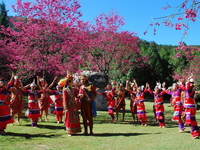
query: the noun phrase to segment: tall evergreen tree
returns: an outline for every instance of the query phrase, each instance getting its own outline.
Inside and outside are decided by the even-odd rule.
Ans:
[[[8,77],[9,73],[9,68],[8,70],[7,64],[10,64],[10,62],[7,56],[8,52],[6,51],[4,47],[5,47],[6,44],[7,46],[7,42],[3,42],[3,38],[4,39],[6,35],[2,33],[0,33],[0,54],[1,52],[0,59],[0,72],[1,76]],[[0,26],[4,26],[5,28],[9,27],[9,19],[8,19],[6,7],[4,2],[2,1],[0,4]]]
[[[0,5],[0,25],[2,25],[6,27],[10,26],[9,25],[9,23],[7,14],[8,10],[7,12],[5,4],[3,1]]]

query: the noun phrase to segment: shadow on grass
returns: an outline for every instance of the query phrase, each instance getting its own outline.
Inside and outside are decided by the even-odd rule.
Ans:
[[[63,135],[63,134],[58,135],[60,134],[47,133],[43,134],[45,133],[34,134],[24,133],[17,133],[7,132],[7,134],[3,136],[7,136],[20,137],[25,137],[26,139],[39,138],[39,137],[44,138],[52,138],[57,137]]]
[[[38,129],[52,129],[53,130],[57,129],[61,129],[65,130],[64,124],[63,126],[51,125],[39,124],[37,125]],[[31,125],[29,124],[24,125],[26,126],[30,126],[31,128]]]
[[[94,135],[87,135],[88,136],[92,136],[96,137],[94,136],[99,137],[103,137],[118,136],[137,136],[144,135],[153,134],[151,133],[95,133]],[[157,134],[161,134],[161,132],[157,132],[159,133],[154,133]],[[85,136],[86,136],[86,135],[82,135]]]
[[[56,129],[61,129],[65,130],[65,126],[64,125],[60,126],[54,125],[48,125],[40,124],[39,123],[38,128],[42,128],[53,129],[53,130]]]

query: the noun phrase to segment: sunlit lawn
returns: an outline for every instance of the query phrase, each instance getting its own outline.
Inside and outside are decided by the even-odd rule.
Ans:
[[[94,119],[94,131],[95,135],[91,136],[85,136],[81,133],[75,136],[70,137],[69,138],[65,132],[65,128],[63,124],[57,124],[55,120],[55,116],[51,115],[49,117],[49,121],[45,122],[39,123],[38,128],[34,128],[30,127],[30,122],[28,118],[22,118],[21,125],[13,124],[15,125],[8,125],[7,130],[7,135],[3,136],[0,136],[0,149],[5,150],[59,150],[63,149],[84,150],[100,150],[107,149],[111,150],[116,149],[125,149],[129,150],[136,149],[147,150],[160,149],[181,150],[183,149],[190,150],[194,149],[195,150],[199,149],[200,141],[199,139],[192,139],[189,132],[191,128],[187,127],[184,133],[178,133],[178,127],[176,123],[171,121],[173,113],[171,106],[170,108],[168,103],[165,103],[166,128],[159,128],[158,125],[153,123],[152,102],[146,102],[147,114],[149,121],[148,127],[142,126],[138,124],[133,124],[129,106],[129,100],[126,100],[127,103],[126,108],[127,109],[124,123],[121,120],[121,113],[119,116],[119,120],[113,124],[109,123],[110,119],[106,111],[98,111],[98,117]],[[200,120],[199,109],[197,112],[197,117],[198,123]]]

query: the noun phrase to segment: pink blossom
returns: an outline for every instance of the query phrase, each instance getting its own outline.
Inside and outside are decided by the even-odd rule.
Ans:
[[[186,2],[183,2],[183,4],[181,6],[182,9],[185,8],[186,4]]]
[[[177,53],[176,56],[178,58],[180,58],[181,54],[179,53]]]
[[[194,18],[198,15],[195,14],[197,14],[197,10],[190,9],[186,9],[185,13],[185,15],[186,13],[185,18]]]
[[[178,17],[177,20],[183,20],[183,18],[182,17]]]
[[[177,23],[175,27],[176,30],[181,30],[182,23],[181,25],[181,23]]]

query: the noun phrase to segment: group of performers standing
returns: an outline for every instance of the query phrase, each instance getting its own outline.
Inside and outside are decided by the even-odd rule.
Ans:
[[[125,88],[122,88],[123,84],[118,84],[118,90],[117,90],[115,81],[107,86],[105,92],[97,94],[105,95],[108,102],[108,113],[111,117],[111,123],[118,119],[118,113],[121,108],[123,111],[122,117],[122,121],[124,121],[125,109],[125,101],[124,96],[127,90],[130,95],[130,108],[132,115],[134,123],[135,121],[135,114],[141,125],[147,126],[148,122],[148,118],[146,115],[145,101],[145,97],[146,93],[150,93],[153,96],[154,100],[153,110],[155,119],[158,123],[160,128],[165,128],[164,102],[163,100],[165,94],[171,95],[170,103],[174,111],[172,121],[177,121],[179,129],[179,133],[183,133],[185,129],[185,125],[189,125],[191,129],[191,134],[194,139],[200,137],[200,131],[195,117],[196,113],[197,107],[194,97],[195,93],[200,93],[200,91],[195,91],[194,84],[194,80],[191,75],[186,81],[181,77],[178,82],[173,84],[171,87],[167,88],[165,86],[165,82],[161,83],[157,83],[153,91],[148,83],[146,83],[146,86],[138,86],[135,79],[131,82],[127,79]],[[116,118],[115,120],[114,110],[116,113]],[[114,96],[117,95],[117,98]]]
[[[145,94],[150,93],[154,98],[154,103],[153,108],[155,115],[155,120],[158,121],[159,127],[164,128],[165,126],[164,107],[163,98],[165,93],[171,95],[170,102],[174,110],[174,115],[171,121],[177,121],[179,128],[179,133],[184,132],[185,128],[185,125],[189,125],[191,129],[191,134],[193,138],[198,138],[200,135],[200,131],[195,117],[197,108],[194,97],[195,92],[194,87],[194,81],[192,76],[189,77],[186,82],[181,78],[178,82],[173,84],[171,88],[166,88],[164,82],[162,85],[158,82],[153,91],[148,83],[144,86],[138,86],[135,79],[131,83],[128,79],[124,88],[122,83],[117,86],[115,81],[107,85],[105,90],[103,93],[99,93],[95,86],[90,83],[87,76],[81,76],[79,82],[75,82],[72,75],[68,74],[65,78],[61,79],[56,87],[56,91],[51,89],[57,80],[56,76],[50,85],[41,77],[37,76],[37,85],[34,80],[30,85],[23,86],[17,76],[12,75],[11,79],[7,85],[3,78],[0,79],[0,134],[2,135],[6,134],[5,130],[7,125],[14,122],[14,115],[17,114],[17,123],[20,124],[20,119],[24,105],[24,93],[28,94],[28,118],[30,118],[32,127],[37,127],[38,121],[42,122],[43,111],[45,114],[45,120],[48,121],[48,111],[51,103],[53,103],[50,94],[55,95],[55,102],[54,100],[55,108],[54,113],[56,116],[57,123],[62,123],[63,116],[67,134],[71,136],[81,131],[81,128],[79,114],[79,109],[83,118],[84,134],[88,134],[93,135],[93,117],[96,116],[94,108],[94,104],[97,94],[104,95],[106,96],[108,107],[108,113],[111,119],[111,124],[118,119],[118,113],[121,108],[123,113],[122,117],[122,121],[124,121],[125,111],[125,93],[127,90],[130,95],[130,107],[134,122],[136,113],[141,125],[147,126],[148,122],[148,117],[146,116],[145,99]],[[38,86],[39,90],[35,90]],[[89,125],[89,131],[87,130]]]
[[[167,94],[171,95],[170,103],[174,110],[174,114],[172,120],[177,122],[179,127],[179,133],[180,133],[184,132],[185,128],[184,124],[185,125],[189,125],[191,129],[190,133],[191,133],[193,139],[200,137],[200,132],[197,121],[196,120],[196,114],[197,106],[194,98],[195,92],[200,94],[200,91],[195,91],[194,84],[194,80],[192,76],[191,76],[187,79],[186,83],[183,78],[180,78],[178,82],[173,84],[171,87],[167,88],[165,86],[165,81],[161,86],[161,83],[157,83],[157,84],[154,89],[154,91],[152,90],[151,89],[149,84],[147,82],[145,87],[140,86],[137,86],[137,84],[135,80],[131,84],[132,89],[131,90],[128,86],[129,81],[127,80],[126,88],[125,88],[131,95],[131,111],[134,117],[135,112],[141,124],[146,126],[148,121],[146,114],[145,106],[144,101],[145,97],[145,93],[150,93],[154,98],[154,102],[153,109],[155,114],[155,118],[157,122],[158,120],[159,127],[164,128],[165,126],[164,105],[163,99],[165,94]]]
[[[54,113],[56,116],[57,123],[61,123],[64,116],[64,123],[66,127],[66,133],[70,136],[82,131],[81,130],[79,114],[79,110],[81,110],[81,114],[83,118],[84,134],[88,135],[88,125],[90,130],[89,134],[93,134],[93,118],[92,103],[96,97],[97,93],[95,87],[89,83],[87,76],[82,76],[80,82],[75,84],[73,79],[72,75],[68,74],[64,79],[61,79],[56,87],[56,90],[52,90],[51,87],[55,84],[57,77],[55,77],[53,81],[49,86],[43,78],[37,76],[37,85],[34,80],[31,84],[25,85],[24,87],[18,77],[13,75],[8,83],[6,83],[4,78],[0,78],[0,134],[3,135],[7,133],[5,131],[7,124],[12,124],[14,121],[14,115],[17,114],[17,123],[20,124],[20,118],[22,114],[22,110],[24,109],[24,93],[28,94],[28,112],[27,116],[30,118],[32,127],[37,127],[38,121],[42,122],[43,111],[45,114],[45,120],[48,121],[48,111],[52,102],[53,102],[49,94],[53,94],[55,97],[55,108]],[[36,90],[37,86],[40,89]]]

